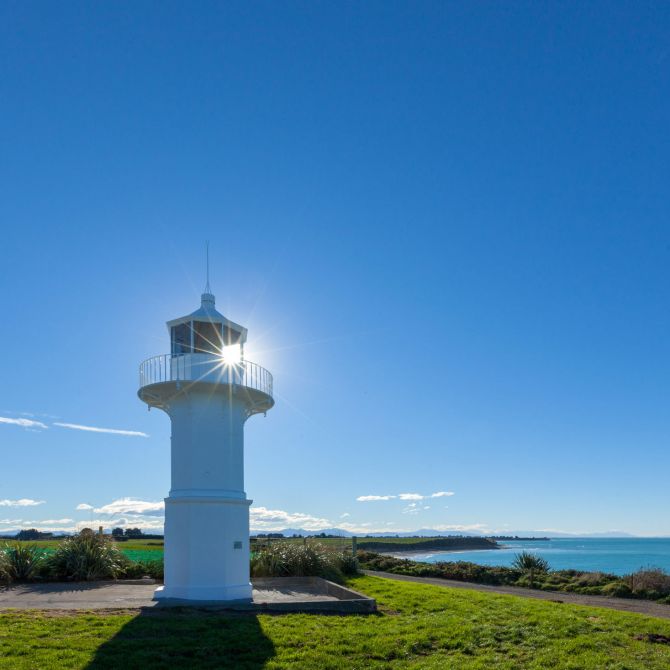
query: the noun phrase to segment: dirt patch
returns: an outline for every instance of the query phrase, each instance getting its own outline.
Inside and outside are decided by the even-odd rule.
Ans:
[[[641,641],[651,642],[652,643],[670,645],[670,637],[659,634],[649,633],[644,634],[639,634],[634,636],[634,639]]]

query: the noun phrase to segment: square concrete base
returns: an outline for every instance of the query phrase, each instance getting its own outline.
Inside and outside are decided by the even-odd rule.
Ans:
[[[252,579],[253,591],[253,601],[251,608],[255,610],[284,611],[315,611],[350,613],[367,613],[376,611],[376,600],[348,588],[318,577],[289,577],[287,578],[262,578]]]
[[[163,587],[157,588],[154,598],[160,607],[188,606],[193,607],[204,607],[245,611],[269,611],[338,612],[347,613],[376,611],[376,604],[375,600],[352,590],[319,577],[290,577],[286,578],[260,578],[252,580],[252,599],[211,599],[174,597]]]
[[[375,600],[345,587],[317,577],[271,578],[253,580],[253,600],[244,602],[217,600],[211,601],[169,598],[158,600],[153,599],[155,592],[154,580],[126,580],[99,582],[62,582],[16,585],[0,589],[0,610],[7,608],[77,610],[128,608],[137,609],[182,606],[201,608],[205,607],[223,611],[234,610],[253,612],[275,611],[280,612],[305,612],[366,613],[377,611]]]
[[[220,603],[248,604],[252,602],[252,585],[249,583],[225,588],[210,588],[202,587],[180,588],[161,586],[155,590],[153,599],[164,604],[183,605],[204,605]]]

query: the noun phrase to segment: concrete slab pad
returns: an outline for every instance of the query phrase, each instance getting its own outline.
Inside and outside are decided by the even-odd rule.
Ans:
[[[153,601],[156,584],[139,580],[128,582],[121,581],[30,584],[17,585],[0,589],[0,608],[73,610],[158,608],[176,606],[203,607],[241,611],[284,611],[361,613],[377,611],[375,600],[342,586],[317,577],[298,577],[294,578],[267,578],[252,580],[254,600],[250,603],[231,603],[171,600]]]

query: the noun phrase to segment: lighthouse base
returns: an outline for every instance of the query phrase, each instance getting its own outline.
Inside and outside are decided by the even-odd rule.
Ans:
[[[249,583],[221,588],[195,587],[170,588],[165,586],[157,588],[154,593],[153,600],[167,604],[215,604],[219,603],[228,604],[252,603],[252,585]]]
[[[249,507],[252,501],[242,497],[207,495],[180,495],[165,498],[165,549],[164,554],[165,570],[164,587],[155,591],[154,600],[197,604],[214,603],[251,602],[249,527]]]

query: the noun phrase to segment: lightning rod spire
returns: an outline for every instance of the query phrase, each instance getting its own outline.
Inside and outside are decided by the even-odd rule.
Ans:
[[[209,270],[209,241],[206,241],[206,280],[205,293],[210,295],[211,291],[210,287]]]

